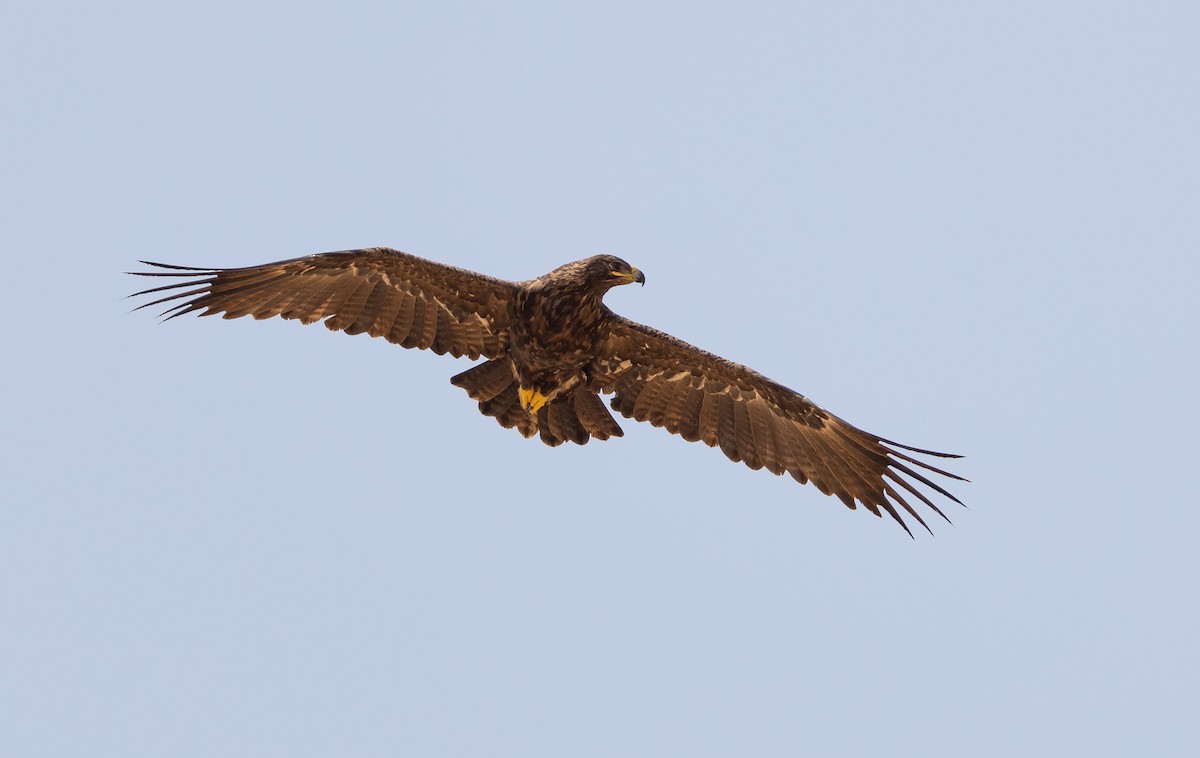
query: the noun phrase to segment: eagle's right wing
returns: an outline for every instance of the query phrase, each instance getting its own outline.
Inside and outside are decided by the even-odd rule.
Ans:
[[[161,315],[168,319],[203,309],[202,316],[224,313],[224,319],[250,315],[257,319],[279,316],[309,324],[323,319],[328,328],[352,334],[366,333],[409,348],[430,349],[439,354],[449,353],[455,356],[498,358],[507,348],[510,302],[515,295],[517,284],[386,248],[373,248],[320,254],[244,268],[205,269],[146,262],[167,271],[130,272],[140,276],[181,277],[182,281],[137,292],[134,296],[183,289],[139,306],[146,307],[181,299]]]

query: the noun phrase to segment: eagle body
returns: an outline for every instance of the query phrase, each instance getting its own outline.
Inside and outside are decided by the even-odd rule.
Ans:
[[[796,392],[749,369],[614,313],[603,304],[604,294],[614,286],[645,281],[644,275],[617,256],[601,255],[569,263],[533,280],[509,282],[383,247],[320,254],[244,268],[208,269],[144,262],[159,269],[131,274],[181,279],[134,295],[164,294],[138,308],[169,302],[166,320],[188,313],[262,319],[276,316],[308,323],[322,321],[330,330],[381,337],[398,345],[483,361],[450,379],[476,401],[481,413],[551,446],[622,436],[622,430],[599,396],[611,394],[610,407],[625,417],[648,422],[686,439],[717,447],[731,460],[810,483],[853,509],[860,504],[877,516],[887,513],[911,535],[900,510],[929,527],[907,499],[912,496],[945,519],[945,515],[913,481],[955,502],[961,502],[921,471],[962,479],[913,456],[959,457],[902,445],[854,427]]]
[[[611,313],[602,302],[603,295],[613,286],[628,281],[644,281],[644,276],[616,256],[597,256],[565,265],[544,276],[521,284],[512,301],[509,355],[519,392],[525,391],[538,402],[525,404],[525,409],[536,413],[539,408],[531,406],[548,403],[582,385],[589,385],[596,368],[593,364],[600,344],[606,334]]]

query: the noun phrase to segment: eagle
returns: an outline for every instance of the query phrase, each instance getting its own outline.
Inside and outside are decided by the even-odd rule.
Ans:
[[[381,247],[324,253],[242,268],[200,268],[140,261],[158,270],[127,272],[134,275],[180,279],[129,296],[157,296],[133,310],[170,303],[159,316],[165,321],[199,310],[201,316],[280,318],[311,324],[321,320],[330,330],[381,337],[399,346],[483,361],[451,378],[451,384],[464,389],[485,416],[551,446],[620,437],[624,433],[599,396],[611,394],[610,407],[625,417],[646,422],[686,439],[719,448],[730,460],[813,485],[853,509],[859,504],[878,517],[885,512],[912,536],[901,509],[932,533],[909,499],[914,499],[950,521],[918,484],[960,505],[961,501],[922,472],[967,481],[914,456],[961,457],[900,444],[854,427],[797,392],[750,369],[612,312],[602,300],[612,287],[647,281],[643,273],[615,255],[599,255],[568,263],[530,281],[508,281]]]

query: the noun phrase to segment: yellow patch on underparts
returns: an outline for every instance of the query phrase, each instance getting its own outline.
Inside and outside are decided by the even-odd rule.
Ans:
[[[546,404],[548,398],[538,390],[521,387],[518,391],[521,406],[531,414],[536,414],[539,409]]]

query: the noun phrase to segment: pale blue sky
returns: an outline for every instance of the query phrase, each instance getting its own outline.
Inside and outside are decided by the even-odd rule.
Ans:
[[[1200,14],[1192,3],[704,3],[170,4],[117,2],[10,7],[0,24],[2,247],[7,308],[0,571],[0,754],[16,756],[395,756],[1196,755],[1197,658],[1197,280],[1200,231]],[[386,245],[508,278],[527,278],[584,255],[611,251],[647,272],[647,286],[612,292],[611,307],[781,380],[857,425],[905,443],[964,453],[963,509],[912,542],[893,524],[629,420],[624,439],[550,449],[499,427],[447,380],[468,363],[289,323],[184,318],[159,326],[147,312],[127,313],[136,259],[234,267],[367,244]]]

